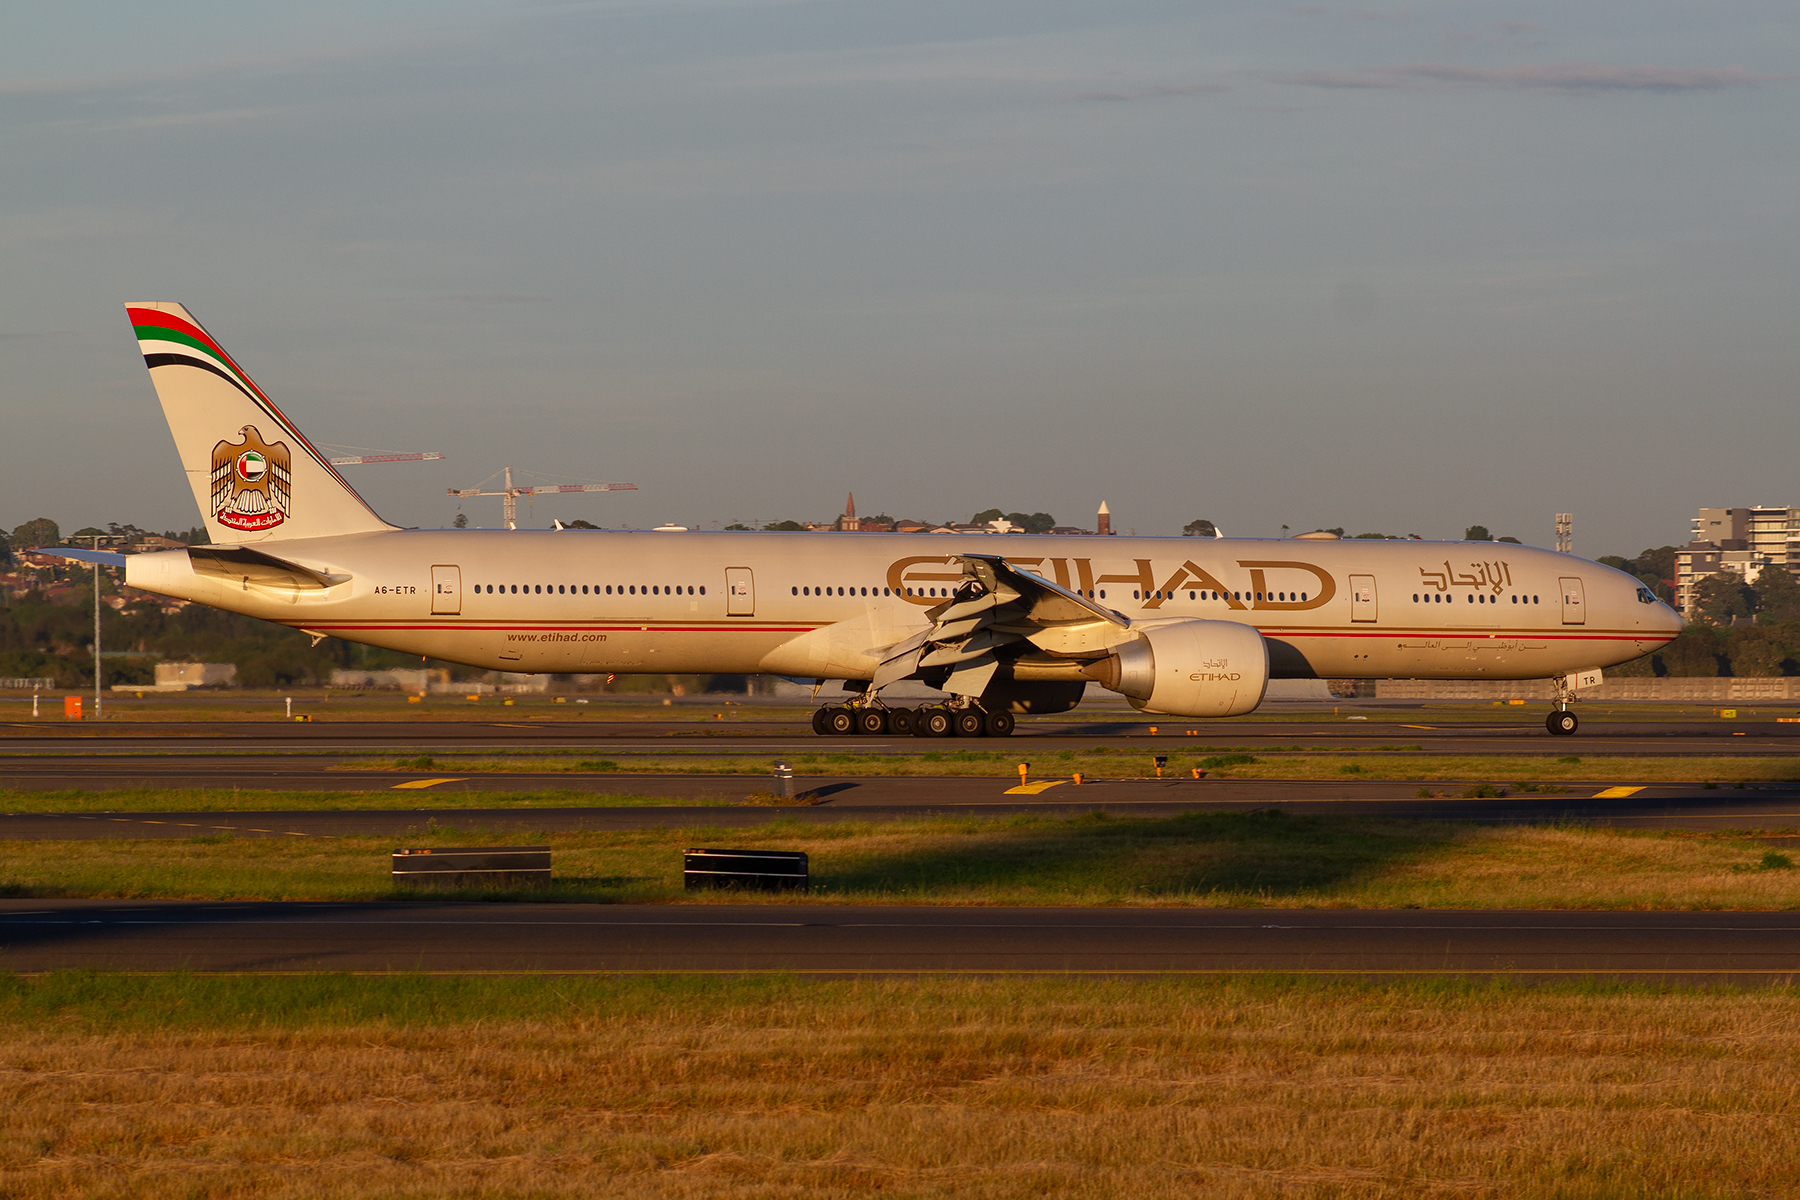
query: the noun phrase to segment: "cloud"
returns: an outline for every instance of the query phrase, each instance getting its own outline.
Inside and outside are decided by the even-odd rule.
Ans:
[[[1161,86],[1125,91],[1088,91],[1076,93],[1070,98],[1079,101],[1122,101],[1176,97],[1227,92],[1231,88],[1221,84],[1194,84],[1178,86]]]
[[[1796,79],[1794,75],[1751,72],[1737,65],[1720,69],[1637,66],[1597,63],[1541,63],[1489,69],[1451,64],[1421,63],[1374,68],[1364,72],[1309,71],[1273,76],[1275,82],[1322,88],[1398,90],[1436,90],[1459,87],[1585,92],[1617,91],[1670,93],[1715,90]]]

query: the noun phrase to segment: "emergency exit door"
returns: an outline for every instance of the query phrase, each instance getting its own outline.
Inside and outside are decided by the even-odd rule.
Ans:
[[[751,568],[735,567],[726,569],[727,615],[734,616],[753,616],[755,608],[753,575]]]
[[[1375,622],[1377,618],[1377,598],[1375,580],[1372,575],[1351,575],[1349,579],[1352,608],[1352,620],[1356,622]]]
[[[1578,625],[1585,624],[1585,611],[1583,581],[1579,578],[1565,577],[1559,580],[1562,599],[1562,622],[1566,625]]]
[[[431,567],[432,577],[432,601],[431,612],[435,615],[456,615],[460,613],[460,567],[453,565],[435,565]]]

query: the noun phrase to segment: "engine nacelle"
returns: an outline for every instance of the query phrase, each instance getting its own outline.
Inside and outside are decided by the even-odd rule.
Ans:
[[[1225,717],[1249,713],[1261,704],[1269,676],[1268,645],[1256,629],[1236,622],[1212,620],[1177,620],[1151,625],[1133,625],[1139,639],[1117,646],[1111,656],[1084,669],[1083,674],[1124,695],[1140,711],[1192,717]]]

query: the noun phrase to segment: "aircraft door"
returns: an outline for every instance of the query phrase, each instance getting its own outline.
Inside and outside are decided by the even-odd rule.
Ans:
[[[754,616],[755,606],[753,574],[751,568],[741,567],[734,567],[726,569],[727,615],[736,616]]]
[[[432,581],[432,599],[431,612],[435,615],[456,615],[460,613],[460,567],[453,565],[435,565],[431,567]]]
[[[1378,610],[1375,578],[1371,575],[1358,575],[1354,574],[1349,577],[1352,609],[1351,613],[1353,622],[1376,622]]]
[[[1562,622],[1566,625],[1578,625],[1585,624],[1585,610],[1583,581],[1577,577],[1564,577],[1559,580],[1561,593],[1562,613]]]

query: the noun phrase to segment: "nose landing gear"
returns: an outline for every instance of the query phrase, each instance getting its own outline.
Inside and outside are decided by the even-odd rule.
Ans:
[[[1551,680],[1555,693],[1556,710],[1547,715],[1546,728],[1550,734],[1564,736],[1574,734],[1579,726],[1579,720],[1575,713],[1569,710],[1569,705],[1574,696],[1573,689],[1569,686],[1568,677],[1560,676]]]

